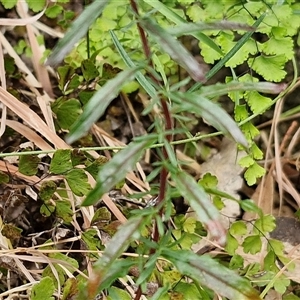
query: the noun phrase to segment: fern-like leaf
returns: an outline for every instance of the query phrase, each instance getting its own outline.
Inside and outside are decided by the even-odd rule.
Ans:
[[[283,70],[285,64],[287,60],[285,56],[285,55],[268,56],[260,55],[260,56],[254,59],[249,59],[248,62],[249,67],[250,67],[265,79],[268,81],[280,82],[286,75],[286,71]]]

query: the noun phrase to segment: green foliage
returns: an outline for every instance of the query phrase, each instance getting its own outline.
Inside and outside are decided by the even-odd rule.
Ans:
[[[57,186],[55,182],[53,181],[47,181],[42,183],[39,193],[40,198],[44,201],[47,201],[51,199],[57,188]]]
[[[48,18],[55,18],[62,13],[63,9],[64,8],[60,5],[55,4],[51,6],[46,9],[45,14]]]
[[[43,218],[56,217],[66,226],[88,224],[92,227],[80,229],[80,244],[89,251],[86,256],[94,263],[94,273],[87,278],[71,277],[79,267],[77,260],[58,251],[47,255],[55,262],[44,269],[41,281],[32,288],[31,299],[51,299],[56,288],[63,288],[63,300],[76,296],[82,299],[92,299],[104,289],[108,299],[131,299],[130,294],[119,286],[128,276],[137,284],[139,292],[146,292],[148,283],[155,283],[158,287],[151,299],[214,299],[216,295],[230,299],[261,299],[257,291],[257,287],[273,288],[283,295],[291,282],[283,275],[277,276],[276,258],[286,264],[282,243],[270,239],[263,266],[247,262],[247,256],[260,253],[265,235],[275,229],[275,218],[265,214],[250,200],[239,201],[226,192],[218,189],[218,178],[207,172],[198,183],[182,166],[173,147],[172,138],[178,134],[187,136],[196,146],[197,136],[193,138],[186,124],[202,119],[221,133],[234,139],[247,153],[238,163],[246,169],[244,175],[248,185],[254,185],[266,172],[258,162],[264,155],[254,141],[260,132],[251,121],[254,117],[264,113],[279,99],[271,95],[283,93],[287,85],[274,83],[282,81],[286,75],[286,65],[293,57],[294,38],[299,28],[300,16],[294,13],[294,1],[284,4],[260,1],[195,1],[191,0],[171,1],[135,1],[139,15],[127,0],[117,1],[95,1],[88,5],[72,24],[68,25],[75,14],[64,9],[64,1],[49,5],[44,14],[49,18],[59,20],[60,26],[69,28],[48,59],[47,64],[54,66],[64,61],[57,69],[60,95],[51,105],[58,134],[68,132],[67,142],[74,143],[88,133],[92,125],[102,117],[111,103],[120,93],[127,94],[139,90],[149,99],[140,117],[148,116],[152,123],[147,134],[132,141],[109,159],[102,157],[94,159],[86,152],[75,149],[59,149],[48,159],[50,176],[59,176],[61,182],[46,181],[39,188],[40,212]],[[149,148],[156,148],[156,156],[160,161],[153,164],[153,171],[148,178],[151,190],[143,189],[144,194],[159,195],[154,206],[130,211],[128,221],[121,226],[113,214],[113,209],[102,206],[101,197],[116,187],[121,188],[125,182],[135,189],[138,184],[127,178],[128,172],[135,172],[137,164]],[[257,213],[260,217],[250,225],[242,221],[234,221],[226,234],[219,212],[223,207],[222,197],[238,202],[243,210]],[[224,247],[224,256],[197,255],[190,248],[210,239]],[[40,161],[37,155],[22,155],[19,161],[19,171],[26,175],[36,175]],[[209,72],[185,46],[183,35],[191,35],[197,42],[204,61],[209,64],[215,64]],[[175,214],[172,201],[175,197],[181,196],[198,218]],[[227,67],[231,72],[225,83],[202,86],[221,69]],[[217,100],[227,94],[234,106],[233,116],[229,115]],[[14,241],[21,237],[21,232],[16,228],[6,226],[3,235]],[[28,1],[29,8],[35,13],[45,8],[45,1]],[[20,55],[30,50],[25,40],[18,42],[15,48]],[[79,207],[71,200],[83,197],[82,206],[98,205],[92,208]],[[247,68],[249,74],[237,76],[238,68]],[[1,0],[6,9],[14,7],[15,3]],[[137,254],[126,258],[124,252],[129,249]],[[266,272],[258,281],[254,280],[260,271]],[[95,187],[91,187],[89,177],[97,181]],[[107,243],[101,239],[106,233],[109,237]],[[270,82],[261,82],[258,76]],[[186,78],[181,81],[181,71]],[[9,181],[4,175],[2,182]],[[200,132],[200,139],[206,136]],[[160,180],[154,177],[160,173]]]
[[[82,196],[87,194],[91,189],[91,187],[89,183],[88,182],[88,177],[84,170],[78,169],[73,169],[68,172],[65,177],[72,191],[75,195]]]
[[[19,167],[18,165],[19,172],[25,175],[30,176],[34,175],[37,173],[38,169],[38,164],[40,163],[40,159],[35,155],[27,155],[25,156],[21,156],[19,162]]]
[[[116,299],[132,300],[130,299],[132,299],[129,293],[121,289],[114,287],[112,287],[108,289],[108,295],[110,295],[106,298],[110,300]]]
[[[30,296],[32,300],[51,300],[55,299],[53,296],[53,295],[55,288],[53,281],[50,277],[43,277],[40,282],[34,285],[32,289],[31,294]]]
[[[1,171],[0,172],[0,184],[7,183],[9,182],[9,176],[5,173]]]
[[[98,179],[97,183],[95,187],[89,194],[85,200],[82,205],[90,205],[95,203],[102,195],[110,190],[124,178],[127,173],[133,168],[144,151],[148,147],[153,144],[154,140],[150,138],[143,141],[138,142],[133,142],[125,149],[120,152],[110,161],[106,165],[105,169],[100,170],[98,175]]]
[[[65,97],[60,97],[60,98],[56,100],[52,107],[53,112],[56,114],[56,120],[60,128],[65,130],[70,128],[82,113],[81,103],[77,99],[73,98],[66,99]]]
[[[42,10],[46,7],[46,0],[26,0],[29,7],[33,12],[38,12]]]
[[[49,171],[54,174],[59,174],[64,173],[72,169],[71,156],[71,150],[59,150],[55,152],[51,161],[50,167]]]

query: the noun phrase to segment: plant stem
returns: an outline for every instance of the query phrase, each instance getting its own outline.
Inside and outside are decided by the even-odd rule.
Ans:
[[[154,68],[153,62],[151,58],[151,51],[145,31],[138,22],[137,25],[144,53],[148,61],[150,67]],[[163,165],[160,175],[160,183],[158,199],[156,205],[158,205],[164,200],[166,191],[167,183],[168,170]],[[173,123],[171,115],[169,110],[168,105],[165,99],[161,98],[160,101],[165,119],[165,131],[170,132],[173,127]],[[159,233],[157,224],[155,223],[154,227],[154,231],[152,237],[154,242],[158,242],[159,238]],[[137,17],[139,17],[139,14],[137,4],[135,0],[130,0],[131,6],[133,10]],[[141,290],[141,286],[139,286],[135,296],[135,300],[139,300],[142,294]],[[170,159],[164,146],[163,148],[163,158],[166,160]],[[167,134],[166,137],[168,143],[172,142],[173,136],[172,134]],[[158,86],[161,83],[150,73],[152,79]],[[163,213],[163,208],[161,208],[159,214],[162,215]],[[151,253],[153,253],[156,251],[152,248]]]

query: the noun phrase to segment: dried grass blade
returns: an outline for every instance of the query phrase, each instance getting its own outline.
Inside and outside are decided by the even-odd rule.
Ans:
[[[2,18],[0,18],[0,26],[24,26],[28,24],[31,24],[35,22],[42,17],[45,11],[45,9],[36,15],[35,16],[18,19]]]
[[[54,132],[56,132],[54,123],[53,119],[53,115],[50,104],[51,101],[50,97],[46,94],[45,94],[41,96],[39,94],[37,97],[37,101],[42,112],[46,122],[49,128]]]
[[[4,62],[3,51],[1,43],[0,44],[0,76],[1,84],[4,89],[6,89],[6,80]],[[0,136],[0,137],[4,134],[6,127],[7,111],[7,107],[4,105],[3,104],[1,116]]]
[[[42,119],[33,111],[26,105],[21,102],[16,98],[1,87],[0,88],[0,101],[4,104],[33,128],[38,132],[39,132],[48,140],[55,145],[56,148],[60,148],[64,149],[71,147],[65,143],[61,138],[51,131]]]
[[[52,98],[54,95],[51,84],[50,80],[46,67],[40,63],[40,62],[42,58],[42,51],[46,49],[42,50],[37,41],[36,35],[34,34],[33,27],[31,24],[27,24],[26,27],[30,45],[32,50],[33,54],[31,59],[37,76],[37,78],[41,84],[45,92],[51,96]],[[17,5],[17,10],[20,16],[24,18],[25,18],[29,15],[25,12],[28,10],[28,6],[26,2],[21,2],[19,1]]]
[[[53,147],[52,147],[45,141],[35,132],[31,129],[23,124],[13,120],[7,120],[7,126],[8,126],[25,137],[30,141],[34,143],[39,149],[44,150],[53,150]]]
[[[11,45],[1,32],[0,33],[0,41],[3,46],[6,50],[10,57],[11,56],[15,61],[15,63],[19,69],[27,75],[25,78],[30,87],[31,86],[39,88],[41,87],[41,85],[23,61],[15,51]]]

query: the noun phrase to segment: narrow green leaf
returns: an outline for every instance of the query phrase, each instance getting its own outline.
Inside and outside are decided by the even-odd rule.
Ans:
[[[136,268],[136,262],[128,258],[126,259],[121,259],[114,261],[114,262],[110,267],[108,271],[105,275],[99,287],[98,291],[101,291],[106,290],[113,286],[116,281],[120,278],[124,278],[131,272],[129,271],[134,265]],[[107,300],[113,300],[118,299],[122,300],[125,298],[119,297],[112,298],[114,297],[110,298],[107,298]],[[78,298],[81,299],[85,299],[83,298]]]
[[[221,22],[208,23],[204,22],[190,23],[192,22],[186,23],[184,23],[174,27],[167,29],[168,33],[169,33],[174,36],[179,36],[186,35],[203,30],[212,30],[216,29],[223,30],[243,30],[248,31],[256,29],[246,24],[242,24],[233,22],[223,21],[219,21]]]
[[[112,30],[110,30],[110,34],[112,38],[112,40],[117,50],[127,66],[131,68],[136,68],[135,64],[128,55],[115,34]],[[142,86],[151,98],[155,98],[157,93],[156,92],[155,88],[153,86],[140,71],[137,71],[135,76],[140,85]]]
[[[221,198],[229,199],[233,201],[238,201],[238,200],[229,194],[227,193],[214,188],[208,188],[204,187],[205,191],[210,194],[216,196],[223,197]]]
[[[187,21],[177,14],[172,10],[160,1],[158,0],[143,0],[157,10],[163,15],[171,21],[178,25],[183,24],[187,24]],[[202,42],[206,44],[211,48],[220,54],[223,55],[222,51],[216,43],[210,38],[206,35],[200,32],[192,34],[195,38]]]
[[[110,0],[97,0],[85,8],[78,18],[73,22],[70,28],[62,39],[58,43],[53,52],[47,60],[47,65],[55,66],[59,64],[64,58],[72,49],[75,44],[82,38],[84,37],[87,32],[89,28],[94,22],[101,14],[106,5]]]
[[[88,294],[94,296],[94,294],[98,289],[102,282],[106,280],[107,275],[109,275],[110,269],[113,269],[113,265],[115,264],[117,259],[128,247],[130,243],[134,240],[139,238],[140,236],[141,229],[147,221],[147,218],[143,217],[132,218],[118,229],[116,233],[110,241],[102,254],[101,258],[95,263],[94,276],[91,276],[88,285]],[[118,271],[121,273],[122,269]],[[113,273],[118,273],[117,271]]]
[[[235,45],[215,66],[206,74],[206,79],[208,80],[214,76],[236,53],[251,37],[254,32],[255,31],[250,31],[252,32],[247,32]],[[256,21],[253,25],[254,28],[258,27],[258,26],[263,20],[266,14],[262,14]],[[197,83],[188,90],[192,92],[196,90],[203,85],[201,83]]]
[[[204,86],[199,90],[200,94],[204,97],[214,98],[219,96],[226,95],[231,92],[238,91],[256,91],[264,93],[273,94],[278,94],[282,92],[287,88],[287,84],[283,83],[277,84],[269,82],[243,82],[231,81],[231,82],[224,84],[217,83],[217,84],[209,86]]]
[[[252,288],[248,280],[239,276],[233,271],[220,264],[208,255],[200,256],[190,251],[182,250],[178,256],[178,251],[167,249],[163,249],[161,255],[173,263],[180,272],[185,275],[194,279],[194,281],[206,286],[221,295],[229,299],[236,300],[261,300],[256,290]]]
[[[238,143],[242,145],[247,148],[248,144],[246,139],[238,126],[233,119],[229,116],[227,112],[218,105],[196,93],[178,93],[180,92],[170,94],[170,97],[180,102],[187,104],[187,108],[188,110],[200,115],[213,126],[217,129],[221,131],[225,134],[231,135],[234,140]]]
[[[86,105],[84,110],[82,114],[72,126],[69,134],[66,139],[67,143],[71,143],[83,136],[87,132],[94,122],[96,122],[102,115],[112,100],[117,96],[121,89],[123,85],[133,79],[137,69],[133,69],[125,70],[118,74],[115,78],[110,80],[101,88],[96,92]]]
[[[189,203],[192,208],[198,216],[200,221],[204,223],[210,232],[213,237],[217,239],[220,244],[225,244],[226,238],[225,231],[220,222],[220,217],[219,212],[210,200],[204,189],[199,185],[195,181],[192,176],[182,171],[178,171],[178,173],[171,175],[175,183],[177,188],[181,194]]]
[[[192,54],[176,39],[164,29],[152,20],[148,18],[143,18],[140,22],[143,27],[152,34],[152,37],[156,40],[157,44],[161,47],[163,51],[167,52],[176,62],[184,68],[195,81],[201,81],[201,82],[205,81],[204,70]]]
[[[82,205],[85,206],[91,205],[100,199],[103,194],[109,191],[125,177],[127,173],[135,167],[135,165],[140,158],[145,149],[147,149],[155,141],[151,138],[145,141],[137,142],[133,142],[128,145],[125,149],[119,152],[108,162],[101,168],[98,174],[98,178],[96,186],[87,196],[87,198],[83,201]]]
[[[55,152],[51,161],[49,171],[54,174],[61,174],[72,169],[71,154],[71,150],[69,149],[60,149]]]
[[[245,200],[240,201],[240,205],[243,210],[247,212],[253,212],[257,213],[261,218],[263,214],[261,209],[255,204],[253,200],[247,199]]]

